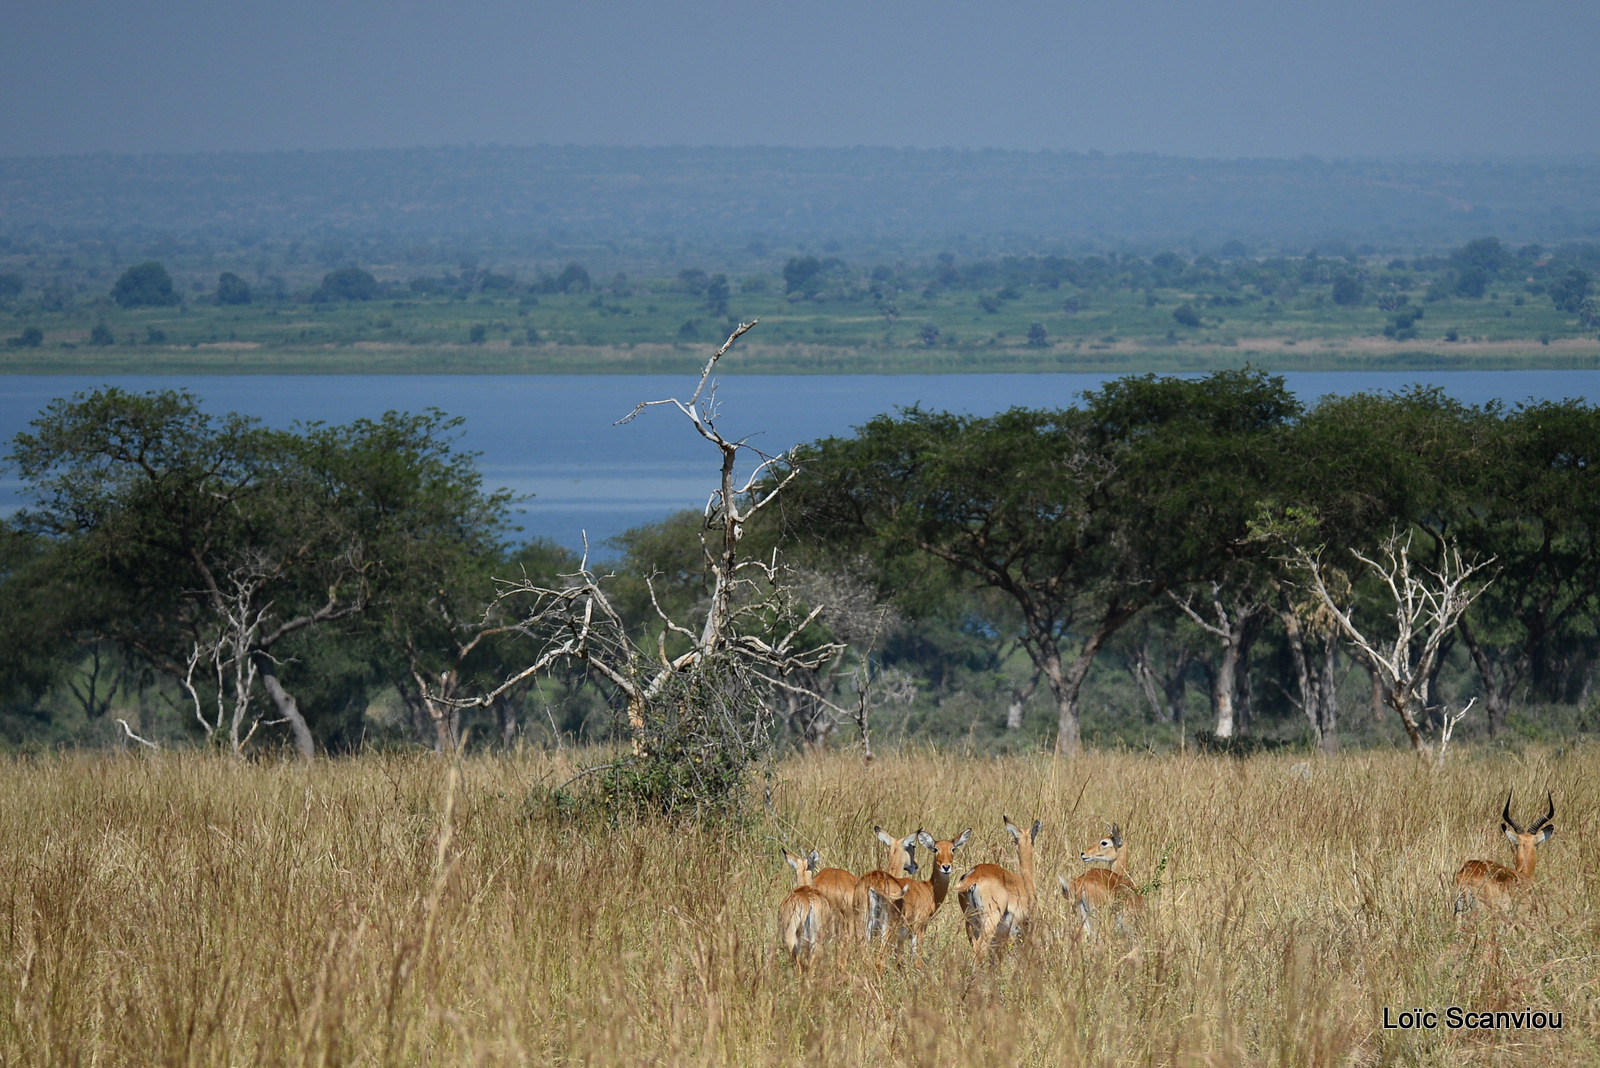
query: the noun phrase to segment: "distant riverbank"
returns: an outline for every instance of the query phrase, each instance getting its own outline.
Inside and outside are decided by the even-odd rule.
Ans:
[[[780,375],[1110,374],[1196,372],[1252,365],[1281,373],[1314,372],[1600,370],[1600,340],[1581,338],[1443,342],[1395,342],[1379,336],[1331,339],[1254,338],[1226,346],[1186,340],[1160,345],[1130,340],[1093,342],[1075,347],[972,346],[964,348],[844,347],[824,345],[742,343],[728,358],[722,373]],[[518,345],[492,340],[482,345],[413,345],[373,342],[295,347],[268,347],[250,342],[224,342],[191,346],[0,348],[0,375],[587,375],[687,374],[701,369],[710,349],[706,344],[643,344],[622,346]]]

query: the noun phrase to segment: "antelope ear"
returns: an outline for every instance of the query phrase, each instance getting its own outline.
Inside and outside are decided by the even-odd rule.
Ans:
[[[919,836],[924,833],[920,830],[908,836],[899,843],[901,847],[909,852],[914,851],[919,841]]]
[[[1042,820],[1035,820],[1032,826],[1030,836],[1030,842],[1036,840],[1042,828]]]
[[[808,855],[808,863],[812,872],[815,873],[823,868],[822,862],[819,854],[816,850],[812,850]]]
[[[1502,831],[1508,841],[1514,845],[1519,841],[1518,836],[1510,827],[1503,824]]]
[[[1111,835],[1114,846],[1119,849],[1122,847],[1123,841],[1119,825],[1114,822],[1111,826]]]
[[[1063,875],[1058,875],[1058,879],[1062,892],[1070,897],[1070,884],[1067,878]]]
[[[1008,817],[1003,815],[1002,817],[1005,828],[1013,839],[1020,842],[1021,837],[1021,833]]]
[[[925,848],[931,851],[936,849],[936,843],[933,837],[924,830],[919,830],[916,835],[917,842]]]
[[[897,844],[897,840],[887,833],[879,826],[874,825],[874,832],[879,841],[885,845],[893,847]]]
[[[1541,844],[1549,839],[1553,834],[1553,827],[1547,826],[1543,828],[1537,841],[1537,842]]]
[[[952,849],[961,848],[968,840],[972,830],[969,828],[962,832],[960,836],[952,842]]]

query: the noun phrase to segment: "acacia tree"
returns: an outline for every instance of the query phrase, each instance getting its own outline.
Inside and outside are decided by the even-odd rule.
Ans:
[[[1197,381],[1149,376],[1121,380],[1085,397],[1085,408],[1044,411],[1018,409],[986,418],[910,410],[870,421],[852,438],[820,441],[808,458],[790,524],[799,535],[834,543],[873,545],[886,561],[908,552],[932,556],[974,585],[998,591],[1013,602],[1020,618],[1018,637],[1052,693],[1058,710],[1057,752],[1070,756],[1081,750],[1080,693],[1092,664],[1111,636],[1168,589],[1218,573],[1246,535],[1277,435],[1299,408],[1278,379],[1252,372],[1222,372]]]
[[[438,412],[290,432],[270,430],[238,414],[213,419],[187,391],[161,391],[138,396],[113,388],[54,402],[14,444],[11,460],[31,486],[36,503],[19,521],[53,543],[53,569],[77,595],[67,625],[82,638],[113,641],[183,686],[208,737],[223,732],[237,752],[269,714],[286,726],[302,759],[314,756],[314,735],[282,673],[290,665],[276,653],[288,640],[366,611],[376,591],[393,598],[398,583],[414,579],[404,560],[425,557],[501,514],[470,483],[458,488],[462,465],[448,463],[450,423]],[[270,714],[258,704],[256,686],[263,690]]]
[[[1080,746],[1078,694],[1096,651],[1144,601],[1125,581],[1130,556],[1116,551],[1113,535],[1097,522],[1104,502],[1101,487],[1115,470],[1109,460],[1090,446],[1082,412],[1013,410],[988,418],[932,413],[913,408],[896,417],[880,416],[859,429],[855,438],[822,441],[805,457],[806,477],[789,518],[797,533],[841,541],[870,541],[887,557],[907,552],[927,553],[976,584],[996,589],[1013,601],[1020,616],[1022,643],[1056,699],[1059,721],[1058,750],[1074,754]],[[1085,578],[1099,570],[1099,560],[1114,569],[1090,590]],[[1062,652],[1069,641],[1077,648],[1070,661]]]
[[[1539,657],[1558,638],[1579,628],[1593,628],[1600,576],[1600,411],[1578,401],[1523,406],[1497,422],[1476,466],[1480,483],[1465,505],[1442,514],[1446,530],[1480,555],[1496,555],[1500,566],[1495,582],[1460,621],[1460,635],[1481,678],[1491,737],[1503,731],[1512,699]]]

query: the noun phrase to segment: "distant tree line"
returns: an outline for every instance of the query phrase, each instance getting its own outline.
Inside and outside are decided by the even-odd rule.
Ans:
[[[1500,292],[1516,300],[1548,300],[1554,309],[1581,318],[1585,327],[1600,326],[1600,246],[1574,243],[1549,250],[1533,244],[1512,249],[1494,237],[1484,237],[1445,254],[1385,259],[1366,246],[1353,251],[1341,243],[1295,255],[1254,256],[1239,242],[1231,242],[1213,254],[1183,255],[1169,250],[1149,257],[1111,253],[1074,258],[1056,255],[1020,255],[959,260],[949,252],[926,260],[865,267],[832,255],[799,254],[787,258],[776,279],[789,301],[871,303],[893,322],[895,301],[905,295],[934,296],[942,292],[973,292],[984,310],[995,311],[1027,290],[1061,290],[1066,314],[1084,310],[1096,290],[1177,291],[1202,295],[1176,318],[1183,326],[1197,325],[1206,305],[1227,308],[1245,297],[1289,300],[1306,287],[1326,287],[1327,299],[1340,306],[1370,305],[1396,314],[1395,330],[1404,331],[1422,315],[1421,304],[1445,299],[1478,300]],[[314,303],[426,298],[517,297],[536,302],[537,296],[595,294],[620,298],[659,290],[683,292],[705,300],[709,313],[722,318],[736,294],[766,291],[775,280],[759,273],[739,279],[689,266],[657,278],[630,279],[624,272],[598,283],[580,261],[553,271],[539,270],[530,278],[464,263],[457,272],[386,281],[348,261],[322,274],[316,284],[292,293],[282,278],[268,278],[271,300],[296,299]],[[108,294],[119,307],[170,307],[184,300],[165,265],[152,259],[124,269]],[[222,305],[250,304],[262,295],[240,273],[224,270],[204,298]],[[15,303],[29,299],[22,274],[0,271],[0,301]],[[62,307],[70,295],[47,288],[33,298],[45,310]]]
[[[1307,409],[1273,375],[1238,370],[1197,378],[1126,377],[1070,408],[968,416],[909,409],[808,448],[779,508],[761,512],[744,533],[744,559],[778,561],[805,618],[807,646],[851,649],[850,657],[795,677],[776,711],[796,745],[830,745],[873,720],[893,736],[1077,749],[1086,742],[1123,735],[1227,745],[1302,739],[1331,751],[1348,738],[1394,737],[1425,750],[1472,700],[1469,729],[1492,739],[1513,731],[1587,729],[1600,657],[1600,410],[1581,402],[1467,406],[1432,390],[1328,398]],[[281,431],[238,416],[211,417],[186,393],[106,390],[54,402],[10,449],[32,503],[0,528],[0,731],[10,744],[40,744],[158,730],[244,753],[281,742],[304,755],[386,741],[448,750],[463,740],[610,736],[624,691],[570,662],[504,685],[532,660],[519,604],[496,579],[557,591],[578,562],[558,546],[508,543],[507,496],[486,490],[470,456],[454,448],[455,422],[436,412]],[[634,644],[672,658],[705,617],[712,588],[700,516],[688,513],[622,535],[606,595]],[[1436,597],[1455,575],[1458,612],[1432,632],[1396,599]]]

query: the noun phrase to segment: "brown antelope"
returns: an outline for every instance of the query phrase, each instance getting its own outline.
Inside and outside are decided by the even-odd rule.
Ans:
[[[970,827],[953,840],[936,840],[922,829],[917,832],[917,842],[934,855],[933,866],[928,879],[921,881],[907,881],[900,905],[900,922],[899,936],[903,942],[909,939],[912,958],[916,959],[922,937],[932,919],[946,898],[954,865],[954,851],[966,843],[971,833]]]
[[[1069,882],[1064,875],[1059,877],[1060,886],[1068,902],[1076,906],[1081,916],[1083,934],[1092,934],[1092,919],[1095,911],[1110,906],[1117,908],[1117,925],[1122,926],[1122,911],[1126,909],[1136,910],[1142,907],[1143,900],[1137,887],[1127,875],[1128,848],[1122,836],[1119,825],[1112,823],[1106,836],[1079,857],[1090,869]]]
[[[781,901],[778,912],[778,926],[780,941],[797,969],[805,972],[826,936],[830,925],[830,908],[822,894],[813,887],[810,860],[785,852],[785,860],[795,871],[796,887]]]
[[[981,960],[992,947],[1003,947],[1013,939],[1020,937],[1036,905],[1033,846],[1042,824],[1036,820],[1026,836],[1004,815],[1004,826],[1018,846],[1019,870],[1015,873],[995,864],[980,864],[965,874],[955,889],[966,918],[968,935],[976,955]]]
[[[853,874],[841,868],[822,868],[819,855],[814,850],[810,855],[813,874],[812,885],[827,901],[836,917],[842,921],[848,919],[855,920],[854,935],[865,937],[865,916],[859,914],[857,898],[862,881]],[[864,892],[860,901],[865,902]]]
[[[1494,862],[1483,860],[1467,860],[1455,876],[1458,892],[1455,902],[1455,912],[1458,916],[1475,907],[1478,898],[1483,898],[1508,911],[1514,903],[1515,894],[1528,888],[1532,881],[1536,864],[1536,846],[1548,840],[1554,833],[1550,823],[1554,815],[1553,795],[1547,791],[1548,812],[1524,832],[1509,813],[1512,796],[1510,791],[1502,816],[1502,832],[1515,849],[1515,869]]]
[[[915,874],[919,869],[914,858],[918,832],[897,839],[876,825],[873,832],[890,850],[886,868],[868,872],[859,879],[855,910],[862,922],[866,941],[885,936],[900,925],[900,902],[912,880],[906,877]]]

